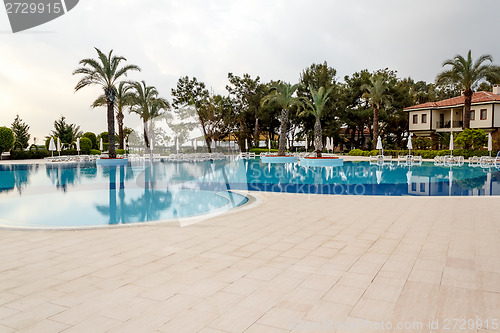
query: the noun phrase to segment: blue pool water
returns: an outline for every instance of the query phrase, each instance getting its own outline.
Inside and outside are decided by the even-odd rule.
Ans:
[[[248,199],[240,192],[253,191],[346,195],[481,196],[500,195],[500,171],[494,168],[470,167],[466,165],[450,167],[440,166],[425,162],[420,166],[371,165],[367,162],[346,162],[341,167],[304,167],[299,164],[262,164],[259,159],[192,162],[180,162],[130,163],[126,166],[112,167],[95,166],[95,162],[80,163],[25,165],[0,165],[0,225],[14,227],[59,227],[112,225],[152,221],[174,220],[220,213],[246,203]]]

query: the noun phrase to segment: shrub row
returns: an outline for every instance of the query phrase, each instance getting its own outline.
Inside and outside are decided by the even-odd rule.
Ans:
[[[432,159],[437,156],[441,156],[450,155],[450,150],[412,150],[412,154],[417,156],[421,156],[425,159]],[[453,155],[460,156],[467,158],[475,156],[488,156],[490,151],[484,150],[477,150],[455,149],[453,151]],[[353,156],[375,156],[380,152],[377,150],[373,150],[365,151],[358,149],[354,149],[349,152],[348,155]],[[407,150],[384,150],[383,153],[388,156],[403,156],[408,154],[410,152]],[[493,151],[491,156],[496,156],[498,151]]]
[[[269,149],[265,148],[267,149],[261,148],[252,148],[248,151],[256,154],[259,154],[263,152],[269,152]],[[270,152],[278,152],[278,149],[271,149]]]

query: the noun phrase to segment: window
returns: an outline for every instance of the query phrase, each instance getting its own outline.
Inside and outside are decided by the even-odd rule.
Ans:
[[[422,123],[427,123],[427,114],[422,114]]]
[[[420,186],[420,191],[421,193],[425,193],[425,183],[421,183],[419,184]]]
[[[470,120],[475,120],[475,110],[471,110],[470,113]]]
[[[481,109],[480,112],[480,119],[482,120],[486,120],[487,118],[487,109]]]
[[[417,124],[418,122],[418,115],[413,115],[413,124]]]

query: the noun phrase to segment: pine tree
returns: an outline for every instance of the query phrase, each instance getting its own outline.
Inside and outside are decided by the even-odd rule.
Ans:
[[[30,138],[30,136],[29,132],[30,126],[23,122],[21,118],[17,115],[14,121],[11,125],[12,130],[14,135],[14,140],[22,145],[23,149],[28,147],[28,142]]]

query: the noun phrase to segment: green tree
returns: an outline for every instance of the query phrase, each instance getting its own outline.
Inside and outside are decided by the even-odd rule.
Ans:
[[[6,127],[0,127],[0,160],[1,158],[1,154],[6,151],[8,151],[13,147],[14,141],[14,135],[11,129]]]
[[[480,149],[486,145],[487,141],[487,137],[484,131],[481,129],[473,130],[475,129],[465,129],[455,137],[454,142],[465,149]]]
[[[84,154],[90,154],[90,150],[92,149],[93,145],[92,140],[87,137],[82,137],[80,140],[80,149],[83,155]]]
[[[278,104],[281,108],[280,121],[280,134],[278,150],[278,156],[284,156],[286,147],[287,137],[287,131],[289,118],[290,108],[295,105],[301,105],[301,101],[298,97],[294,96],[300,84],[291,85],[290,83],[279,82],[273,86],[270,93],[262,99],[261,104],[262,106],[270,102],[274,102]]]
[[[91,132],[86,132],[81,136],[87,138],[91,140],[92,145],[91,149],[98,149],[97,138],[95,134]]]
[[[207,107],[210,94],[204,83],[199,81],[194,76],[191,80],[188,76],[178,78],[176,88],[171,90],[173,102],[174,111],[184,123],[174,126],[177,137],[182,136],[188,138],[180,132],[186,133],[200,124],[204,137],[209,152],[211,152],[211,141],[213,137],[209,135],[207,117],[209,111]],[[196,120],[192,121],[194,117]]]
[[[29,131],[30,127],[30,126],[23,122],[19,116],[20,115],[16,115],[16,117],[14,121],[11,125],[12,130],[14,135],[14,140],[20,144],[23,148],[27,148],[30,137]]]
[[[493,65],[491,65],[492,59],[491,55],[482,55],[474,62],[471,55],[471,50],[468,51],[467,58],[457,54],[453,59],[444,60],[442,67],[451,66],[451,68],[440,73],[437,77],[437,83],[443,85],[450,84],[454,84],[458,86],[462,89],[465,97],[463,119],[463,128],[470,128],[470,112],[473,93],[477,85],[484,79],[500,79],[500,75]]]
[[[129,112],[133,112],[139,115],[143,121],[144,127],[144,140],[147,148],[150,149],[150,138],[154,135],[152,134],[153,128],[148,130],[148,122],[160,116],[170,109],[169,103],[164,99],[160,97],[157,89],[153,86],[147,86],[144,80],[140,82],[135,82],[131,83],[133,94],[131,98],[130,108]]]
[[[322,64],[313,64],[301,72],[299,81],[300,85],[297,94],[301,99],[306,98],[312,103],[313,103],[310,87],[317,91],[320,87],[324,87],[327,91],[332,86],[336,87],[332,91],[322,113],[323,131],[328,132],[328,136],[338,136],[338,133],[342,124],[340,114],[345,111],[345,107],[337,103],[340,100],[338,94],[338,85],[335,78],[337,73],[335,68],[328,66],[328,64],[325,60]],[[300,126],[306,134],[315,128],[315,118],[311,114],[306,116],[299,117],[295,120],[300,122]]]
[[[80,127],[74,124],[68,124],[65,117],[61,116],[58,120],[54,121],[54,127],[55,129],[51,132],[52,136],[57,137],[61,140],[61,142],[69,145],[73,142],[76,141],[77,137],[81,136],[81,132],[78,131]]]
[[[258,148],[261,129],[266,126],[269,133],[269,137],[273,137],[275,120],[273,116],[275,110],[270,105],[262,107],[261,102],[262,98],[269,93],[268,89],[265,84],[260,83],[260,77],[258,76],[254,79],[248,74],[244,74],[242,78],[232,73],[228,73],[229,84],[225,86],[231,100],[235,123],[237,124],[237,134],[240,147],[244,147],[245,139],[253,138],[255,146]]]
[[[116,111],[116,118],[118,126],[118,135],[119,149],[124,149],[124,135],[123,130],[124,110],[130,106],[132,95],[130,91],[131,87],[129,83],[124,81],[120,81],[118,85],[115,98],[114,107]],[[92,107],[94,108],[107,105],[106,99],[106,95],[101,95],[93,102]]]
[[[124,57],[112,55],[112,49],[107,56],[95,47],[98,54],[98,60],[92,59],[83,59],[78,63],[83,66],[75,70],[72,75],[83,74],[84,76],[75,87],[75,91],[90,85],[98,85],[102,87],[104,91],[104,95],[106,99],[108,131],[110,133],[109,158],[116,158],[115,145],[114,111],[115,107],[114,105],[117,93],[117,88],[118,80],[127,75],[128,72],[134,70],[140,71],[140,67],[133,65],[126,65],[120,68],[120,63],[127,60]]]
[[[324,87],[320,87],[317,91],[310,87],[310,92],[312,97],[313,103],[307,99],[303,99],[306,104],[308,108],[307,108],[301,112],[301,115],[305,115],[310,114],[314,115],[315,119],[314,132],[314,144],[317,158],[322,156],[321,152],[323,148],[322,141],[322,136],[321,117],[324,109],[329,99],[330,94],[334,88],[332,85],[327,91]]]
[[[379,124],[380,120],[379,117],[380,109],[386,105],[390,104],[388,92],[388,88],[384,79],[382,75],[378,75],[370,79],[370,84],[362,86],[362,90],[364,90],[363,98],[367,99],[373,109],[373,137],[372,143],[376,140],[379,135]]]

